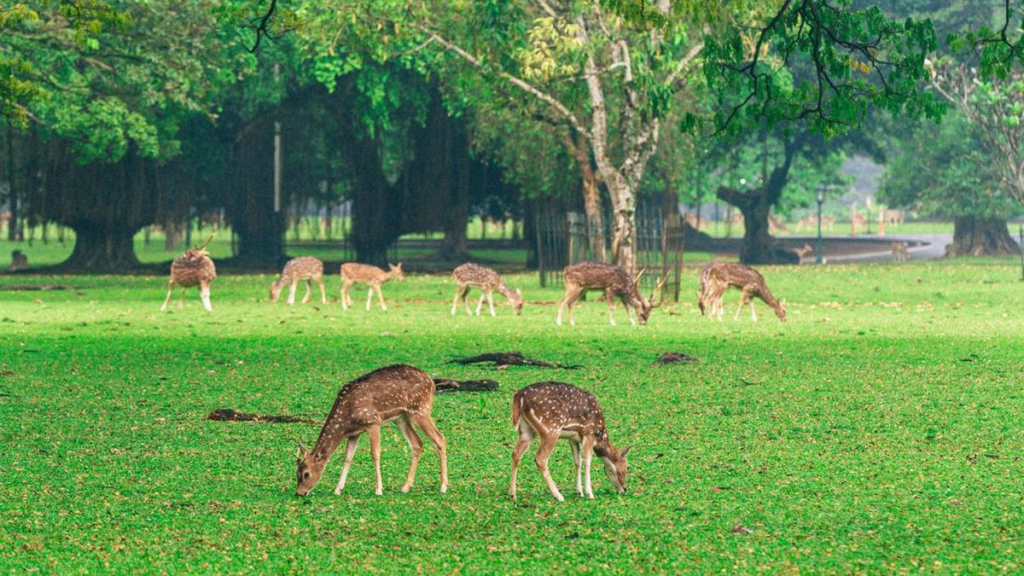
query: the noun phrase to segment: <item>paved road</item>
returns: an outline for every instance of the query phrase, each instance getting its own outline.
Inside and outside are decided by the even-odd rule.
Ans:
[[[941,258],[945,252],[945,246],[952,243],[953,235],[948,233],[942,234],[899,234],[885,237],[891,242],[896,240],[922,242],[922,245],[910,247],[909,251],[913,259],[927,260]],[[827,262],[870,262],[887,261],[891,259],[891,251],[887,249],[878,251],[830,257],[826,246],[824,251]]]

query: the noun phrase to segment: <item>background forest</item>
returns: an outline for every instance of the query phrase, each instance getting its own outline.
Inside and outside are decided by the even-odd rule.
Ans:
[[[850,220],[850,177],[844,167],[850,158],[866,158],[886,168],[875,202],[911,215],[956,223],[950,254],[1006,254],[1017,250],[1005,222],[1024,211],[1024,156],[1019,147],[1023,103],[1017,61],[1018,7],[1007,1],[731,1],[716,3],[678,1],[397,2],[386,0],[353,3],[322,0],[53,1],[39,0],[0,7],[1,205],[8,240],[50,238],[52,224],[74,248],[62,269],[99,272],[137,269],[136,238],[158,231],[172,250],[198,230],[216,229],[232,241],[229,265],[272,268],[285,259],[287,235],[342,240],[350,258],[381,265],[399,238],[415,233],[443,239],[430,247],[442,263],[467,260],[467,223],[480,222],[521,241],[527,263],[535,261],[537,216],[548,211],[579,210],[611,239],[592,246],[595,256],[635,267],[637,211],[647,204],[674,214],[681,203],[698,216],[723,221],[734,211],[745,232],[738,257],[749,264],[791,260],[774,246],[775,221],[808,213],[819,193],[839,220]]]

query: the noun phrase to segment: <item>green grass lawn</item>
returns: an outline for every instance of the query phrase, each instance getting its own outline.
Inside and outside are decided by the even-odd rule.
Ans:
[[[761,322],[705,322],[691,300],[698,269],[687,270],[686,302],[657,309],[647,327],[608,326],[605,306],[593,296],[579,308],[577,327],[554,326],[556,289],[537,289],[535,276],[512,277],[529,302],[520,318],[502,304],[498,318],[449,315],[453,286],[446,276],[417,276],[385,287],[389,311],[341,310],[333,275],[328,306],[268,304],[269,276],[223,276],[213,284],[213,313],[206,314],[192,291],[183,311],[160,313],[165,277],[0,276],[0,284],[59,283],[74,289],[48,292],[0,292],[0,570],[60,572],[415,572],[798,572],[1019,571],[1024,553],[1024,432],[1024,286],[1016,259],[764,269],[772,290],[787,302],[789,322],[781,324],[760,303]],[[450,491],[440,496],[437,453],[428,445],[412,493],[399,494],[409,458],[405,443],[391,424],[383,435],[384,496],[375,498],[368,442],[363,439],[343,496],[330,494],[341,468],[339,454],[310,498],[295,498],[295,440],[311,445],[319,429],[314,425],[209,422],[204,417],[215,408],[324,418],[341,384],[372,369],[404,361],[440,377],[498,379],[500,391],[438,396],[433,415],[449,443]],[[529,454],[520,473],[519,502],[506,498],[513,432],[509,401],[517,388],[550,378],[575,383],[596,393],[604,407],[613,444],[632,446],[627,494],[617,496],[597,465],[594,502],[576,498],[569,446],[560,444],[550,465],[568,501],[559,504],[548,494]],[[579,371],[455,366],[450,358],[498,350],[518,350],[541,359],[586,366]],[[658,367],[650,363],[666,350],[698,355],[698,364]],[[726,300],[730,316],[738,296]]]

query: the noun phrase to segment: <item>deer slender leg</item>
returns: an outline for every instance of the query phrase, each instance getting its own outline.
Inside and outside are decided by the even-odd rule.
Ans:
[[[347,310],[351,304],[348,293],[351,285],[351,282],[346,278],[342,276],[342,285],[340,295],[342,302],[343,310]]]
[[[372,300],[374,291],[372,287],[371,286],[368,290],[368,296],[365,309],[370,312],[371,308]]]
[[[170,280],[168,287],[168,292],[164,302],[160,310],[165,311],[169,303],[172,296],[174,284],[174,280]]]
[[[205,282],[200,284],[200,297],[203,303],[204,307],[208,312],[212,312],[212,306],[210,300],[210,292],[209,283]]]
[[[609,315],[610,325],[615,326],[616,324],[614,317],[614,295],[610,290],[606,290],[605,295],[605,299],[608,307],[608,311]],[[628,307],[627,309],[627,318],[628,316]]]
[[[550,474],[548,467],[548,460],[555,447],[558,437],[553,435],[541,436],[540,447],[535,457],[535,461],[552,495],[559,501],[565,501],[563,497]]]
[[[447,462],[446,441],[444,437],[438,429],[429,415],[425,415],[412,418],[413,422],[422,429],[427,436],[435,445],[439,453],[441,466],[440,465],[441,483],[440,493],[446,493],[448,486],[448,477]]]
[[[308,278],[305,280],[306,286],[306,291],[304,296],[301,303],[305,304],[309,302],[312,292],[312,280]]]
[[[371,455],[374,463],[375,473],[375,494],[379,496],[383,494],[382,479],[380,465],[380,425],[372,425],[366,430],[370,440]]]
[[[294,279],[290,284],[289,289],[289,295],[286,303],[290,306],[294,304],[297,285],[298,279]]]
[[[581,289],[574,287],[568,287],[564,296],[559,305],[556,321],[557,325],[561,326],[562,324],[563,311],[567,305],[570,307],[570,316],[572,316],[572,304],[582,291]]]
[[[576,471],[576,488],[578,495],[582,497],[584,494],[583,490],[581,461],[580,450],[580,443],[572,440],[569,443],[572,450],[574,464]]]
[[[739,319],[739,316],[744,306],[749,298],[749,290],[745,286],[742,290],[739,305],[736,313],[734,316],[734,321]]]
[[[486,297],[486,290],[481,288],[481,292],[475,314],[479,316],[481,312],[483,303]]]
[[[337,485],[334,491],[335,496],[340,494],[345,485],[346,481],[357,446],[359,438],[360,437],[357,436],[348,438],[344,465]]]
[[[462,301],[466,311],[467,315],[472,315],[472,310],[468,300],[468,296],[471,290],[472,289],[468,286],[464,288],[462,297]]]
[[[322,276],[317,275],[315,278],[316,282],[318,283],[321,295],[321,303],[326,306],[327,303],[327,299],[325,286],[323,282]]]
[[[493,297],[493,293],[490,289],[486,292],[491,316],[496,318],[496,314],[494,306]]]
[[[387,311],[387,307],[386,303],[382,294],[381,285],[375,285],[374,288],[378,297],[379,303],[383,311]]]
[[[584,437],[582,444],[582,449],[585,472],[585,489],[586,497],[590,499],[594,498],[591,479],[591,468],[593,453],[593,446],[594,442],[592,437]]]
[[[520,429],[520,435],[516,446],[513,452],[512,463],[511,483],[509,493],[510,497],[514,500],[516,499],[517,485],[517,471],[523,456],[533,440],[533,436],[527,431]]]
[[[457,314],[457,308],[461,293],[463,292],[463,286],[457,286],[455,290],[451,312],[452,316]]]
[[[623,299],[622,302],[624,308],[628,319],[633,327],[636,325],[635,312],[636,311],[632,310],[626,300]],[[631,314],[632,311],[635,314]]]
[[[412,427],[408,415],[404,414],[395,421],[397,427],[410,446],[412,458],[406,482],[401,490],[404,494],[412,488],[414,482],[417,466],[423,451],[423,443]]]
[[[757,322],[758,318],[756,314],[754,302],[754,298],[749,298],[748,300],[752,316],[752,320],[753,322]]]

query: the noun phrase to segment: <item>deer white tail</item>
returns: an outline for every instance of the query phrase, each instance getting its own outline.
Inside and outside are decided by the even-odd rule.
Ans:
[[[516,394],[513,399],[512,412],[512,418],[513,428],[518,430],[521,415],[522,403],[523,402],[522,397],[518,394]]]

